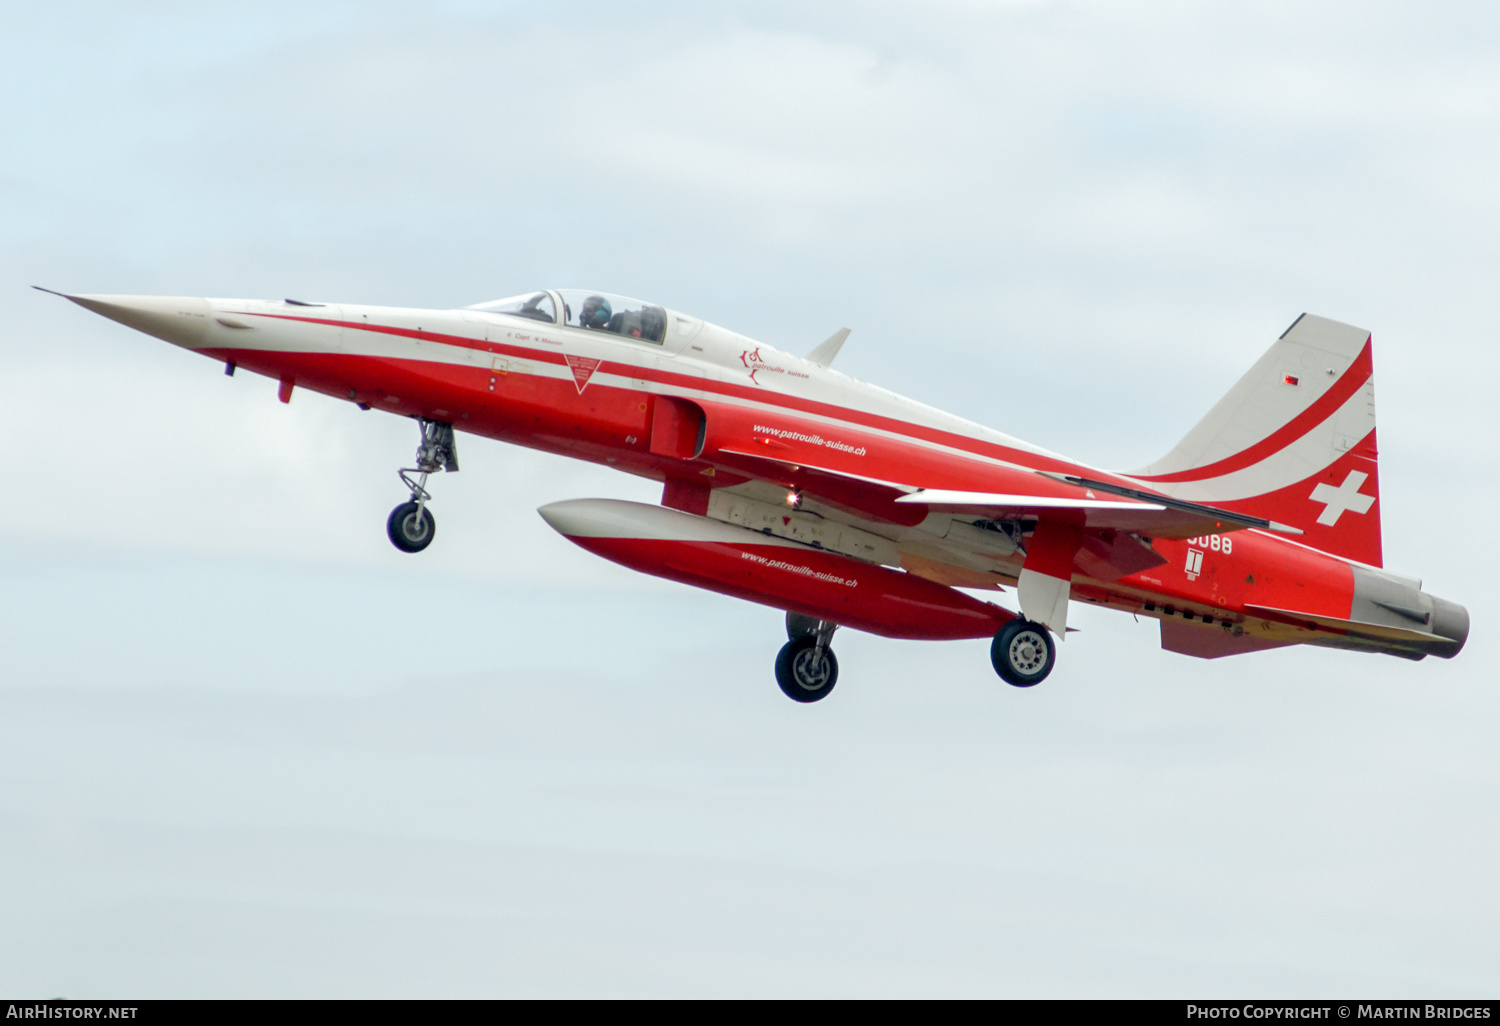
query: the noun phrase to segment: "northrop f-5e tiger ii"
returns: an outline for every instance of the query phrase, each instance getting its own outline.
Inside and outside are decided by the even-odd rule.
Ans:
[[[659,506],[597,497],[557,501],[538,510],[552,529],[592,553],[639,571],[785,610],[788,640],[775,659],[775,677],[786,695],[802,703],[826,698],[839,676],[830,640],[839,626],[905,639],[990,638],[993,669],[1009,684],[1029,688],[1050,675],[1073,601],[1157,619],[1163,649],[1207,659],[1302,643],[1416,659],[1456,656],[1470,631],[1466,608],[1423,591],[1420,580],[1383,568],[1371,333],[1314,315],[1299,316],[1232,389],[1165,456],[1129,473],[1100,470],[831,370],[847,328],[800,357],[659,305],[601,292],[545,290],[459,309],[429,310],[315,302],[66,294],[86,309],[219,362],[277,380],[283,403],[300,388],[413,419],[420,435],[414,465],[399,472],[409,496],[387,518],[389,539],[401,552],[419,553],[433,541],[432,474],[458,471],[457,433],[466,432],[605,465],[662,483]]]

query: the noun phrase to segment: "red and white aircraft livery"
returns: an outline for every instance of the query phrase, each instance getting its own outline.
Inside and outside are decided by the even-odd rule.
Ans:
[[[1072,602],[1087,602],[1158,619],[1163,648],[1205,659],[1300,643],[1420,658],[1457,655],[1470,629],[1465,608],[1423,592],[1420,581],[1382,569],[1372,350],[1368,331],[1311,315],[1300,316],[1226,396],[1164,457],[1128,474],[1098,470],[831,370],[847,329],[800,357],[654,304],[597,292],[554,289],[450,311],[302,302],[100,295],[67,295],[81,307],[215,360],[277,379],[283,403],[300,387],[418,421],[417,466],[400,471],[411,496],[388,519],[389,538],[403,552],[421,552],[435,536],[428,475],[458,469],[455,430],[600,463],[663,482],[661,506],[598,498],[561,501],[540,508],[546,523],[583,548],[633,569],[786,610],[789,640],[776,659],[776,678],[788,696],[807,703],[827,696],[838,676],[830,638],[839,625],[901,639],[993,638],[991,662],[1006,682],[1027,688],[1049,675]],[[1019,613],[960,590],[1014,591]]]

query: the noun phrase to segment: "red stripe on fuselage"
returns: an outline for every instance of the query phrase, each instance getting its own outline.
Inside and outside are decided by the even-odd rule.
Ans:
[[[799,411],[880,430],[977,455],[1021,464],[1029,468],[1065,472],[1088,469],[1091,475],[1122,484],[1129,484],[1133,480],[1093,468],[1084,468],[1067,461],[881,415],[809,399],[804,399],[765,389],[713,380],[705,376],[682,373],[614,360],[604,360],[600,373],[619,373],[611,365],[627,368],[630,377],[670,387],[721,394],[776,407]],[[242,316],[257,316],[382,333],[447,344],[483,352],[494,352],[566,367],[562,352],[383,325],[247,311]]]

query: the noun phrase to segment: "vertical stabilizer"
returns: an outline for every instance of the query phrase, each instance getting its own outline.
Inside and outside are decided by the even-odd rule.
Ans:
[[[1382,562],[1372,348],[1369,331],[1304,313],[1169,454],[1130,475],[1173,497],[1210,504],[1271,519],[1303,530],[1302,542],[1328,552],[1380,567]]]
[[[841,328],[804,357],[810,362],[825,367],[829,367],[852,331],[848,328]]]

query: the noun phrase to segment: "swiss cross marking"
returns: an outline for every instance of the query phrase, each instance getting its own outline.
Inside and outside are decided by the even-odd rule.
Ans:
[[[1325,483],[1318,484],[1310,496],[1311,501],[1325,503],[1325,509],[1317,519],[1317,523],[1327,526],[1335,526],[1343,512],[1350,511],[1359,514],[1367,513],[1375,500],[1373,496],[1360,494],[1359,489],[1368,478],[1367,474],[1357,471],[1350,471],[1341,485],[1335,488]]]

